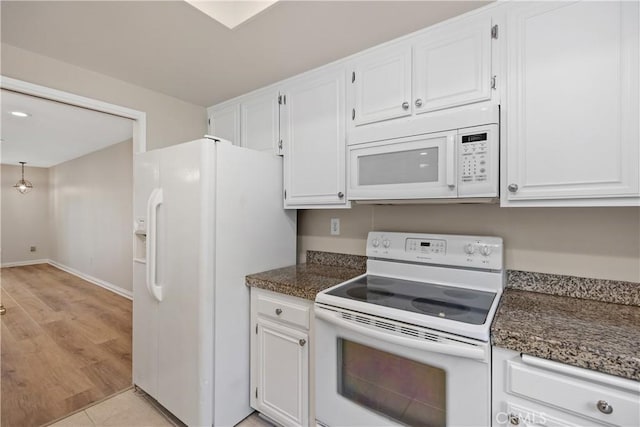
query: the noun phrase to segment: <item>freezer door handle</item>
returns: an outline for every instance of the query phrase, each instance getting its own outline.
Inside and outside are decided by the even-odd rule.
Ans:
[[[162,301],[162,287],[157,284],[157,214],[158,208],[163,202],[163,192],[161,188],[155,188],[151,193],[147,205],[147,238],[146,243],[147,261],[146,265],[147,267],[146,282],[148,291],[158,302]]]

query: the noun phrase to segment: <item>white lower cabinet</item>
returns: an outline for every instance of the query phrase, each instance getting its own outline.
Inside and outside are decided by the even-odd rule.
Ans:
[[[256,288],[252,288],[251,303],[251,316],[253,331],[251,345],[251,406],[274,421],[285,426],[305,426],[313,424],[314,416],[312,401],[310,394],[310,353],[311,340],[310,319],[313,302]]]
[[[549,427],[572,426],[640,426],[640,386],[639,382],[522,354],[510,350],[493,347],[492,407],[494,427],[503,426],[520,426],[524,427],[545,426]]]

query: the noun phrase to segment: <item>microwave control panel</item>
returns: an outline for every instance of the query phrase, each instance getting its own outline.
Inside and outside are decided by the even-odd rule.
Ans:
[[[498,197],[498,157],[499,153],[498,140],[498,131],[497,124],[467,129],[458,133],[458,181],[460,197]]]
[[[470,135],[463,135],[461,138],[462,174],[462,182],[476,182],[487,181],[487,176],[488,160],[487,155],[488,143],[487,139],[488,135],[486,132]]]

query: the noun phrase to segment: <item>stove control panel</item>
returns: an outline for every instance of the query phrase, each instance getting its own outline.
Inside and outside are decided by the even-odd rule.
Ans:
[[[371,258],[412,262],[417,263],[447,265],[492,270],[503,270],[503,243],[501,238],[488,236],[444,235],[413,233],[376,232],[369,232],[367,243],[367,256]]]
[[[405,242],[405,250],[408,252],[424,254],[445,255],[446,253],[446,240],[407,238]]]

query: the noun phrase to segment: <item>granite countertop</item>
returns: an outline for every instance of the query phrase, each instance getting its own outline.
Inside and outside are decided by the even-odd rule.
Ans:
[[[255,287],[314,301],[318,292],[360,275],[366,271],[366,257],[362,256],[339,254],[315,251],[307,251],[307,264],[300,264],[259,273],[246,276],[246,284],[251,287]]]
[[[618,282],[614,286],[625,289],[614,296],[605,292],[601,297],[607,301],[595,300],[599,296],[592,292],[593,286],[602,286],[601,282],[584,287],[584,281],[594,282],[594,279],[581,279],[573,277],[510,271],[507,285],[491,328],[492,345],[531,355],[626,378],[640,381],[640,308],[637,304],[640,293],[640,283]],[[581,294],[581,287],[586,291]]]

